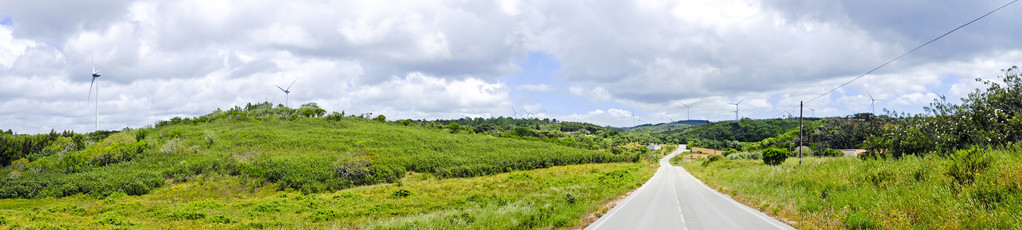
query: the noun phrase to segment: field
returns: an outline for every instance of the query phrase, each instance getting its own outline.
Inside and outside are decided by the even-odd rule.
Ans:
[[[676,157],[673,162],[684,167],[695,176],[710,186],[770,215],[785,219],[797,229],[833,229],[837,228],[870,229],[1022,229],[1022,221],[1018,216],[1022,215],[1022,155],[1022,148],[1012,147],[1007,150],[992,150],[976,149],[959,151],[956,155],[947,157],[935,156],[920,157],[910,156],[897,160],[862,160],[854,158],[805,158],[800,166],[796,158],[790,158],[780,166],[768,166],[757,160],[731,160],[723,159],[703,165],[704,161],[685,162]]]
[[[221,176],[199,177],[187,183],[179,183],[139,196],[116,195],[105,198],[97,198],[81,195],[59,198],[21,199],[0,199],[0,229],[39,228],[89,228],[126,227],[190,229],[334,228],[403,229],[413,228],[446,229],[524,229],[575,226],[584,215],[597,211],[601,204],[642,184],[656,170],[646,163],[609,163],[564,166],[468,178],[439,179],[425,174],[413,173],[396,183],[365,186],[326,193],[306,194],[276,190],[270,187],[253,188],[250,181]]]

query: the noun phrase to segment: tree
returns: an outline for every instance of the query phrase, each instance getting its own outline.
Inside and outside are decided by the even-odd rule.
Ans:
[[[776,148],[769,148],[763,151],[763,160],[765,164],[775,166],[780,164],[784,162],[788,158],[788,154],[787,150]]]
[[[309,102],[311,103],[303,104],[298,110],[298,112],[299,116],[306,117],[318,117],[322,116],[326,114],[326,110],[322,109],[314,102]]]
[[[456,122],[451,122],[446,128],[450,130],[452,133],[456,133],[461,129],[460,125]]]

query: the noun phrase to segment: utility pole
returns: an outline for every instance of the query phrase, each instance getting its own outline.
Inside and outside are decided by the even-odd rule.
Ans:
[[[802,160],[802,156],[803,136],[803,107],[803,103],[805,102],[800,101],[800,117],[799,122],[800,120],[800,126],[799,128],[800,134],[798,150],[799,158],[799,165],[801,164]]]

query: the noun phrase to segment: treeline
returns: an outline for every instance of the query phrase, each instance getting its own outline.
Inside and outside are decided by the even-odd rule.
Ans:
[[[505,138],[520,139],[546,142],[571,147],[593,150],[609,150],[617,152],[634,152],[639,154],[643,153],[641,149],[628,148],[623,145],[638,143],[644,145],[652,143],[679,143],[677,142],[668,142],[664,137],[642,132],[631,132],[617,128],[595,125],[590,123],[557,121],[556,119],[518,119],[506,117],[498,117],[496,118],[463,118],[455,120],[437,120],[433,121],[417,120],[403,120],[395,122],[407,125],[417,125],[423,127],[445,130],[454,133],[466,133],[488,135]]]
[[[11,129],[4,132],[0,132],[0,167],[4,167],[8,166],[16,160],[24,158],[31,159],[35,159],[61,151],[72,150],[81,150],[85,148],[88,137],[86,135],[74,133],[73,131],[66,131],[59,133],[52,130],[47,134],[28,135],[24,134],[15,134]]]

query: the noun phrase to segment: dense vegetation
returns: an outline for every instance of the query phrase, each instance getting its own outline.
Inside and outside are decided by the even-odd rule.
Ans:
[[[645,163],[610,163],[565,166],[476,177],[440,179],[428,174],[413,173],[392,184],[364,186],[326,193],[303,194],[298,192],[279,191],[270,187],[258,187],[258,179],[211,174],[195,177],[190,181],[161,188],[141,196],[126,196],[120,193],[103,198],[76,196],[53,199],[0,199],[0,229],[80,229],[133,228],[178,229],[385,229],[527,229],[568,227],[581,225],[580,217],[603,209],[602,204],[642,184],[656,170]]]
[[[988,88],[984,90],[978,89],[967,96],[960,105],[949,103],[942,98],[933,102],[926,110],[930,112],[932,116],[917,115],[900,119],[896,123],[884,126],[880,134],[868,140],[865,145],[869,152],[864,157],[899,158],[905,155],[926,155],[932,153],[947,155],[961,149],[965,149],[971,146],[990,147],[999,147],[1019,142],[1022,138],[1022,79],[1019,75],[1022,70],[1014,66],[1003,71],[1005,75],[999,76],[1001,83],[976,79],[983,82]]]
[[[299,110],[262,103],[221,111],[190,119],[176,118],[158,123],[157,127],[121,131],[81,149],[62,136],[48,142],[55,151],[41,151],[19,159],[0,171],[0,198],[62,197],[81,193],[101,197],[120,192],[130,195],[140,195],[165,185],[188,181],[199,175],[214,174],[254,179],[272,184],[280,190],[293,189],[308,193],[330,191],[357,186],[399,181],[408,172],[428,173],[439,178],[468,177],[562,165],[610,162],[635,162],[644,157],[644,148],[633,146],[634,151],[589,150],[547,144],[542,142],[455,132],[449,135],[446,131],[416,127],[366,116],[346,116],[336,113],[322,117],[326,113],[313,104],[304,105]]]

